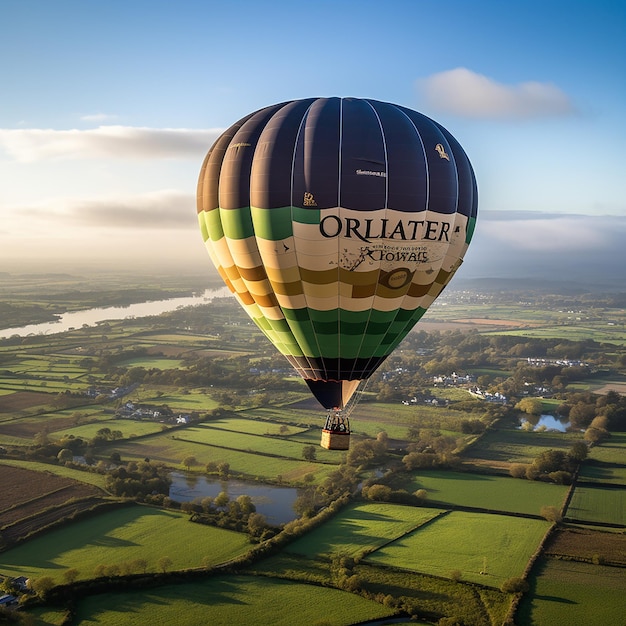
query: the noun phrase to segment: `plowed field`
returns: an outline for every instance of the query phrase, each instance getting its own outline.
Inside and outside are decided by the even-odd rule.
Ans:
[[[6,547],[27,535],[77,512],[91,507],[98,503],[103,494],[101,490],[94,486],[44,472],[40,472],[0,464],[0,482],[3,486],[2,508],[0,510],[0,537],[2,545]]]

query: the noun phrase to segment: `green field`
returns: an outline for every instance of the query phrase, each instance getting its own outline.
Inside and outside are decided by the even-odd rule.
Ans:
[[[286,551],[309,558],[327,557],[338,554],[360,557],[393,540],[406,534],[442,513],[440,509],[420,508],[382,503],[378,504],[358,504],[347,507],[321,527],[316,529],[287,546]]]
[[[158,357],[137,357],[125,360],[119,363],[120,366],[132,368],[133,367],[142,367],[146,369],[158,369],[162,370],[173,369],[178,369],[183,367],[183,362],[181,359]]]
[[[542,559],[539,564],[537,574],[532,576],[531,594],[525,597],[519,608],[516,623],[541,625],[564,624],[568,626],[622,626],[625,622],[624,601],[625,581],[624,570],[620,568],[608,567],[577,562],[552,559]]]
[[[263,454],[281,456],[298,460],[302,458],[303,446],[302,442],[292,441],[287,437],[275,437],[237,432],[213,427],[207,424],[197,426],[177,431],[175,437],[181,440],[244,451],[252,451]],[[331,463],[338,463],[339,459],[336,451],[326,450],[319,447],[316,451],[316,459]],[[319,431],[316,436],[319,438]]]
[[[204,443],[192,442],[171,438],[171,435],[160,434],[149,436],[137,442],[129,441],[118,441],[107,450],[119,451],[123,460],[140,460],[147,457],[154,461],[159,461],[169,465],[180,467],[183,459],[189,456],[195,457],[198,469],[210,462],[219,463],[229,463],[232,474],[258,478],[273,483],[279,476],[286,482],[301,482],[307,474],[313,474],[317,482],[323,480],[327,475],[336,469],[335,465],[266,456],[245,451],[228,450]],[[342,459],[338,455],[337,464]]]
[[[437,576],[449,577],[453,571],[459,571],[463,580],[499,588],[507,578],[521,576],[529,560],[549,528],[549,523],[545,521],[507,516],[454,511],[435,519],[430,523],[378,550],[366,558],[366,562],[376,565],[392,566]]]
[[[201,567],[203,560],[212,565],[229,560],[251,548],[246,534],[231,531],[189,522],[187,515],[145,506],[134,505],[112,511],[108,511],[81,521],[70,523],[0,554],[0,572],[12,576],[23,575],[34,578],[50,576],[60,583],[65,569],[76,568],[79,572],[79,578],[92,578],[97,565],[121,565],[139,558],[146,559],[148,571],[159,571],[158,560],[165,556],[171,559],[170,569]]]
[[[160,432],[163,428],[163,424],[156,422],[145,420],[141,420],[119,419],[113,418],[111,419],[103,419],[83,424],[69,428],[62,428],[54,432],[53,438],[57,438],[68,436],[79,437],[85,439],[90,439],[94,437],[100,429],[107,428],[120,431],[125,439],[143,435]]]
[[[267,577],[233,576],[210,577],[206,582],[166,586],[150,591],[105,594],[86,598],[78,604],[77,623],[107,626],[140,626],[148,623],[155,626],[197,626],[203,624],[214,626],[231,626],[235,624],[271,624],[275,626],[311,626],[316,624],[349,625],[391,616],[395,612],[376,602],[339,590]]]
[[[626,528],[626,488],[593,486],[577,485],[572,498],[566,512],[566,517],[571,520],[579,522],[593,522],[620,525]]]
[[[543,452],[549,449],[557,449],[568,450],[574,442],[582,440],[582,435],[578,433],[538,432],[528,432],[523,430],[499,428],[487,432],[466,454],[473,457],[499,463],[529,463]]]
[[[561,507],[568,491],[568,487],[554,484],[516,479],[504,476],[446,471],[429,471],[416,472],[409,483],[401,485],[411,493],[419,489],[427,489],[427,500],[446,504],[500,511],[539,515],[542,505]]]
[[[612,463],[626,465],[626,433],[622,432],[613,432],[609,439],[602,441],[602,443],[593,447],[590,451],[589,458],[607,463]]]
[[[626,486],[626,464],[617,464],[592,461],[588,461],[582,465],[579,474],[579,482],[598,482],[608,484],[617,484]]]
[[[212,427],[235,432],[258,435],[277,435],[281,434],[281,428],[286,426],[281,423],[268,420],[250,419],[238,417],[229,417],[225,418],[213,419],[202,425],[206,427]],[[287,426],[287,430],[283,436],[291,436],[298,435],[308,430],[308,428],[301,428],[294,426]]]

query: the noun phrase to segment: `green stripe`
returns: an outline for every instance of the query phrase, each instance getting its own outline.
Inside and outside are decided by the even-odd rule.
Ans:
[[[225,236],[232,239],[245,239],[254,236],[254,231],[250,209],[249,207],[225,210],[220,208],[219,212]]]
[[[217,241],[224,236],[219,209],[200,213],[199,218],[201,230],[205,241],[210,237],[212,241]]]
[[[320,220],[320,209],[308,208],[292,207],[292,217],[293,221],[300,223],[307,224],[319,224]]]
[[[468,223],[466,234],[466,239],[464,243],[469,244],[473,236],[474,231],[476,224],[476,218],[474,217],[470,217]]]
[[[285,239],[293,235],[292,220],[292,207],[286,207],[265,209],[253,207],[251,213],[255,234],[262,239],[276,241]]]
[[[354,312],[337,309],[330,311],[319,311],[312,309],[284,309],[285,320],[271,320],[264,318],[254,320],[281,352],[286,355],[299,356],[337,358],[366,358],[387,356],[402,340],[427,310],[420,307],[413,311],[401,309],[389,312],[379,311]],[[321,354],[319,344],[322,346]]]

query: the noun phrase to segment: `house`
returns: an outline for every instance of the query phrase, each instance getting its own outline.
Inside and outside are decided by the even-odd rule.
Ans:
[[[18,604],[18,599],[17,597],[10,594],[6,594],[1,596],[0,597],[0,607],[6,607],[13,606]]]
[[[14,578],[12,582],[21,590],[19,591],[27,591],[29,588],[29,580],[27,577],[23,576],[19,576],[15,578]]]

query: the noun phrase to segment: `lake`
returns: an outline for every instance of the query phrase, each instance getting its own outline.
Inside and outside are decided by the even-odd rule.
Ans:
[[[226,287],[215,290],[206,290],[202,295],[173,298],[162,300],[137,303],[122,307],[107,307],[95,308],[61,314],[57,321],[34,324],[18,327],[0,329],[0,339],[9,338],[16,335],[22,336],[59,333],[85,326],[93,326],[105,321],[152,316],[175,310],[181,307],[194,306],[211,302],[215,298],[230,296],[232,292]]]
[[[298,495],[298,489],[289,487],[283,487],[236,480],[222,480],[215,478],[173,471],[170,475],[172,482],[169,494],[170,499],[180,502],[188,502],[198,498],[217,496],[221,492],[226,492],[231,500],[235,500],[239,495],[249,495],[258,512],[262,514],[270,524],[279,525],[290,521],[298,517],[293,509],[293,505]]]

